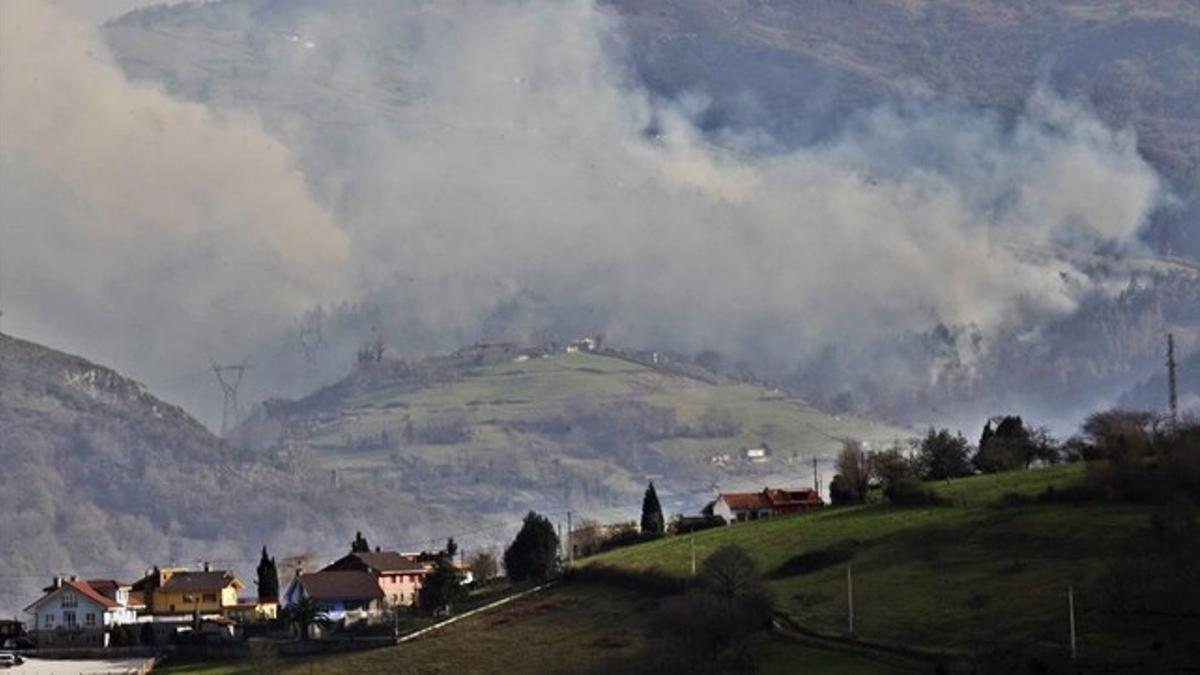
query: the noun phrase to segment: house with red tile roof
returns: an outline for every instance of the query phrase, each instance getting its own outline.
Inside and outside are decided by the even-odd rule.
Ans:
[[[722,493],[704,509],[704,514],[723,517],[728,522],[751,520],[780,516],[822,507],[824,503],[818,493],[811,488],[782,489],[765,487],[761,492],[741,493]]]
[[[325,567],[322,571],[364,571],[373,576],[384,595],[385,602],[390,606],[415,604],[424,579],[434,568],[433,562],[415,554],[404,554],[393,551],[383,551],[377,550],[373,552],[352,552]]]
[[[31,632],[41,646],[74,646],[85,647],[108,646],[110,629],[114,626],[137,623],[137,612],[126,604],[129,585],[110,580],[80,580],[75,577],[66,578],[56,577],[43,596],[25,608],[25,612],[32,615]]]

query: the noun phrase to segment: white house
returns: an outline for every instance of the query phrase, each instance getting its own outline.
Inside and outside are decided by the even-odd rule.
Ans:
[[[66,580],[56,577],[43,596],[25,609],[26,614],[32,614],[31,631],[42,646],[57,645],[108,646],[109,638],[108,630],[114,626],[137,623],[137,612],[128,605],[129,586],[109,580],[84,581],[71,577]]]

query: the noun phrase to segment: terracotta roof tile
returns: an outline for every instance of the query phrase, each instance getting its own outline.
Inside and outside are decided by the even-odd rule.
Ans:
[[[298,579],[306,594],[316,600],[326,600],[345,599],[360,600],[381,599],[385,596],[373,575],[362,570],[346,570],[344,571],[324,571],[301,575]]]

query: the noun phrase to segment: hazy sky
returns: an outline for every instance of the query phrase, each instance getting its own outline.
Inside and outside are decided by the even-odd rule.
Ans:
[[[261,50],[237,55],[239,67],[192,84],[209,94],[192,103],[126,76],[89,23],[143,2],[60,0],[79,21],[37,2],[0,0],[0,110],[7,132],[0,136],[0,210],[7,252],[2,264],[6,330],[113,366],[196,412],[217,402],[208,361],[253,360],[258,396],[306,393],[274,386],[271,353],[297,354],[294,327],[307,308],[339,301],[379,303],[382,319],[366,321],[402,353],[452,349],[484,337],[522,337],[547,327],[566,335],[601,331],[613,344],[694,352],[708,347],[781,373],[820,359],[828,389],[903,391],[951,373],[975,378],[997,335],[1038,339],[1037,327],[1072,313],[1093,290],[1086,270],[1042,252],[1066,248],[1086,253],[1113,242],[1131,245],[1160,196],[1158,178],[1138,155],[1133,134],[1103,127],[1085,108],[1045,92],[1031,93],[1024,116],[1010,125],[995,115],[931,104],[861,111],[847,128],[818,146],[755,153],[759,135],[711,141],[696,123],[705,106],[700,95],[666,101],[629,76],[620,21],[592,2],[457,0],[424,5],[370,3],[370,13],[345,13],[338,1],[253,18],[241,28]],[[936,326],[951,327],[931,364],[925,347],[896,347],[897,335],[922,334]],[[144,62],[187,60],[189,43],[180,39],[167,49],[151,41]],[[349,356],[366,334],[354,334],[329,349]],[[206,42],[197,59],[219,47]]]
[[[98,24],[137,8],[154,5],[165,4],[175,4],[176,0],[169,2],[162,0],[51,0],[51,4],[55,4],[63,9],[92,23]]]

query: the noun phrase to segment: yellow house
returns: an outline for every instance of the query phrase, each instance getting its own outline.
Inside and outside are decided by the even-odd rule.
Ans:
[[[242,598],[237,605],[226,610],[225,616],[238,622],[244,624],[275,620],[278,615],[278,602],[272,599],[264,599]]]
[[[206,563],[202,571],[173,568],[156,568],[133,585],[133,590],[144,593],[147,614],[155,615],[184,614],[192,613],[225,615],[239,605],[238,592],[246,586],[233,572],[226,570],[211,570]]]

